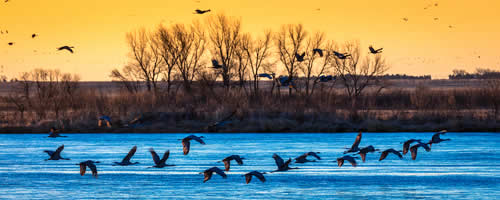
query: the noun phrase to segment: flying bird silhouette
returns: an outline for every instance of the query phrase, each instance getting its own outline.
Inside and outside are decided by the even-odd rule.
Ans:
[[[361,148],[357,154],[359,154],[360,155],[363,162],[365,162],[366,156],[367,153],[376,152],[374,151],[378,151],[380,150],[376,149],[371,145],[368,146],[363,148]]]
[[[199,137],[194,135],[190,135],[182,139],[183,151],[184,155],[188,155],[188,154],[190,150],[190,141],[194,139],[196,141],[203,145],[205,145],[205,142],[200,138],[205,138],[202,136]]]
[[[98,161],[87,160],[87,161],[80,162],[79,164],[75,164],[80,166],[80,175],[83,176],[85,174],[87,166],[92,172],[92,176],[95,176],[93,177],[98,178],[97,168],[95,164],[96,163],[101,163]]]
[[[354,157],[347,155],[344,156],[339,158],[337,158],[336,162],[337,162],[339,167],[342,167],[344,163],[344,161],[348,161],[353,167],[356,167],[357,165],[357,163],[355,159],[357,159],[357,157]]]
[[[212,66],[213,64],[212,68],[216,69],[220,69],[223,68],[223,65],[220,65],[217,60],[213,59],[212,62]]]
[[[407,153],[409,149],[411,144],[415,142],[419,142],[420,144],[421,140],[419,139],[412,139],[405,141],[403,145],[403,155],[407,155],[405,154]]]
[[[405,17],[406,18],[402,18],[403,21],[408,22],[409,20],[409,19]]]
[[[319,160],[321,160],[321,159],[317,154],[321,153],[319,152],[307,152],[296,158],[295,159],[295,163],[301,163],[312,162],[316,162],[316,160],[308,160],[307,158],[308,156],[312,156]]]
[[[149,150],[152,156],[153,160],[155,164],[155,165],[151,167],[156,168],[161,168],[169,166],[176,166],[174,165],[170,165],[166,164],[166,162],[169,157],[169,150],[166,151],[161,160],[160,158],[156,152],[155,152],[153,148],[150,148]]]
[[[272,78],[276,75],[274,73],[270,74],[266,73],[261,73],[256,76],[261,77],[265,77],[269,79],[274,79]]]
[[[213,167],[211,168],[210,168],[200,173],[200,174],[204,174],[204,178],[203,183],[204,183],[209,180],[210,180],[214,172],[219,175],[226,180],[227,176],[224,172],[224,171],[217,167]]]
[[[443,135],[447,133],[447,131],[445,130],[443,130],[439,132],[434,134],[432,137],[432,138],[428,143],[431,148],[433,143],[434,144],[440,143],[444,141],[449,141],[452,139],[442,139],[441,140],[440,135]]]
[[[317,52],[320,56],[321,57],[323,57],[324,53],[323,55],[323,50],[318,48],[314,48],[316,49],[313,49],[313,54],[314,56]]]
[[[51,127],[50,129],[49,136],[47,136],[51,138],[64,137],[68,137],[66,136],[61,136],[59,133],[59,129],[58,131],[55,127]]]
[[[319,77],[319,81],[322,82],[326,82],[331,81],[333,80],[333,76],[331,75],[326,75],[328,76],[322,75]]]
[[[381,48],[376,50],[372,47],[374,46],[369,46],[370,53],[375,54],[382,53],[383,48]]]
[[[44,150],[44,152],[48,154],[50,157],[49,159],[45,159],[45,161],[50,160],[71,160],[68,158],[64,158],[60,156],[62,155],[60,155],[63,149],[64,149],[64,145],[59,146],[56,150],[57,151]]]
[[[8,45],[11,46],[15,43],[13,42],[9,42]]]
[[[389,154],[390,153],[391,153],[398,156],[401,160],[403,157],[400,152],[400,151],[395,150],[391,148],[391,149],[384,150],[381,155],[379,159],[379,161],[381,161],[385,159]]]
[[[114,162],[116,166],[117,165],[122,166],[126,166],[130,165],[139,164],[139,162],[135,162],[135,163],[130,162],[130,159],[134,156],[135,152],[136,154],[137,146],[134,146],[129,152],[122,160],[121,162]]]
[[[340,53],[336,51],[334,51],[334,55],[338,58],[343,60],[346,59],[352,55],[345,53]]]
[[[58,51],[65,50],[69,51],[70,53],[74,53],[72,49],[75,48],[73,46],[69,47],[71,46],[62,46],[57,49]]]
[[[204,10],[196,9],[194,14],[201,14],[199,15],[204,14],[211,11],[210,9],[206,10]]]
[[[421,147],[423,147],[428,153],[431,150],[429,146],[425,143],[423,143],[419,142],[418,144],[414,145],[411,147],[410,146],[411,157],[412,155],[412,160],[416,160],[418,148]]]
[[[276,165],[277,165],[278,169],[271,172],[271,173],[281,171],[287,171],[293,169],[300,169],[298,168],[290,168],[289,166],[292,161],[290,157],[285,163],[284,161],[279,155],[275,154],[272,155],[274,156],[272,156],[275,161]]]
[[[304,61],[305,53],[305,52],[299,55],[298,53],[295,53],[295,56],[298,62],[303,62]]]
[[[362,132],[360,131],[357,136],[352,146],[348,150],[344,151],[344,154],[348,153],[352,153],[357,152],[360,150],[359,147],[360,141],[361,143],[362,136]]]
[[[37,37],[37,34],[32,34],[31,38],[32,37],[33,38]]]
[[[264,172],[263,173],[256,171],[252,171],[248,173],[247,173],[241,176],[245,176],[246,182],[246,184],[249,184],[251,182],[252,178],[252,176],[254,176],[258,178],[261,182],[265,182],[266,180],[263,174],[267,174]]]
[[[235,160],[238,164],[239,165],[243,165],[243,161],[242,160],[246,158],[243,158],[238,155],[232,155],[230,156],[229,156],[223,159],[222,162],[224,163],[225,167],[225,171],[229,171],[230,169],[230,164],[231,160]]]

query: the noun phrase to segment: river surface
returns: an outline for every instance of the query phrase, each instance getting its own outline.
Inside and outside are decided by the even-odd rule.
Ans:
[[[451,141],[433,145],[431,153],[419,150],[417,160],[413,161],[408,153],[402,160],[392,155],[379,163],[380,153],[369,153],[364,164],[360,159],[358,167],[353,167],[347,163],[340,169],[334,161],[354,142],[357,133],[307,134],[203,134],[206,146],[192,141],[190,154],[184,157],[180,140],[188,134],[67,134],[67,138],[50,138],[40,134],[0,134],[0,199],[221,199],[500,199],[500,154],[498,150],[500,143],[500,135],[495,133],[448,133],[441,138],[451,138]],[[310,151],[320,152],[321,160],[309,163],[291,165],[300,169],[277,173],[265,174],[267,180],[264,184],[254,177],[250,184],[246,184],[242,174],[252,171],[268,172],[277,169],[272,156],[275,152],[284,159],[293,158]],[[402,149],[402,142],[410,138],[429,140],[433,133],[364,133],[360,147],[372,145],[381,150],[389,148]],[[209,182],[203,183],[203,175],[198,173],[213,166],[223,168],[224,164],[216,162],[231,154],[237,154],[246,158],[242,166],[233,164],[226,180],[215,174]],[[160,169],[147,167],[154,165],[148,149],[152,146],[161,157],[166,150],[170,150],[170,157],[166,162],[177,166]],[[80,177],[78,163],[89,159],[102,162],[97,164],[99,178],[94,178],[88,173]],[[133,166],[112,166],[113,162],[120,161],[134,145],[138,146],[137,152],[131,161],[141,163]],[[44,161],[49,156],[42,150],[54,150],[61,144],[66,145],[61,155],[72,160]]]

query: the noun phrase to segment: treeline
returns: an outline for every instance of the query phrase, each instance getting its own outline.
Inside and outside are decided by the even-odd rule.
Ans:
[[[500,71],[489,69],[479,68],[473,73],[468,73],[467,71],[458,69],[454,70],[452,75],[449,75],[449,79],[500,79]]]

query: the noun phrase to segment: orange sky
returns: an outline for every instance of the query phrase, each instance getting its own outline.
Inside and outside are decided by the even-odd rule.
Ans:
[[[150,0],[11,0],[6,3],[0,3],[0,30],[8,30],[10,34],[0,34],[0,73],[12,77],[35,68],[58,68],[65,72],[79,73],[83,80],[110,80],[109,76],[111,69],[123,66],[127,60],[128,49],[125,43],[125,33],[140,27],[152,28],[161,23],[189,23],[194,19],[207,17],[203,15],[193,15],[193,10],[197,8],[227,13],[225,14],[242,18],[244,31],[260,33],[264,29],[278,29],[281,24],[303,23],[308,30],[320,30],[326,32],[329,38],[339,42],[347,40],[359,40],[364,47],[372,44],[376,47],[384,47],[384,53],[391,67],[390,73],[405,73],[415,75],[429,74],[442,79],[454,69],[459,68],[471,71],[478,67],[486,67],[500,70],[500,1],[492,0],[477,0],[473,1],[461,0],[323,0],[198,0]],[[55,51],[61,45],[75,46],[75,54]],[[36,33],[40,36],[31,40],[31,33]],[[7,42],[15,42],[14,46],[8,46]],[[424,8],[438,2],[437,6]],[[408,22],[402,21],[406,17]]]

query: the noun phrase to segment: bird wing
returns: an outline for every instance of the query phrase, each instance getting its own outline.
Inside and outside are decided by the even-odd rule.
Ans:
[[[161,158],[160,163],[165,163],[169,157],[169,150],[167,150],[164,154],[162,160]]]
[[[204,172],[204,182],[203,180],[204,183],[209,180],[211,179],[213,172],[214,171],[207,170],[205,171]]]
[[[60,154],[64,148],[64,145],[62,145],[58,147],[54,153],[54,156],[58,156],[59,155],[60,157]]]
[[[54,151],[46,150],[44,150],[45,154],[46,152],[51,158],[54,153]]]
[[[88,163],[87,166],[91,169],[92,173],[92,177],[93,175],[96,179],[98,177],[96,165],[93,163]]]
[[[80,174],[82,177],[85,173],[86,171],[86,164],[84,163],[80,163]]]
[[[351,148],[354,149],[358,148],[359,145],[361,141],[362,137],[362,133],[359,133],[356,138],[354,143],[353,144]]]
[[[341,167],[343,165],[344,161],[344,159],[342,158],[337,158],[337,162],[339,167]]]
[[[132,158],[135,153],[137,149],[137,146],[134,146],[129,152],[123,159],[122,162],[129,162],[131,158]]]
[[[417,156],[418,145],[415,145],[411,147],[410,150],[412,158],[412,160],[415,160]]]
[[[403,154],[402,156],[401,153],[399,151],[393,150],[391,152],[396,155],[401,159],[403,158]]]
[[[260,181],[265,182],[266,180],[263,174],[259,172],[255,171],[251,174],[253,175],[259,179]]]
[[[280,169],[284,166],[284,162],[283,160],[279,155],[275,154],[274,153],[273,157],[278,168],[279,169]]]
[[[305,160],[308,155],[306,152],[305,154],[304,154],[300,156],[295,158],[295,160]]]
[[[184,155],[187,155],[189,153],[190,147],[190,143],[189,139],[183,139],[182,142],[183,147],[183,151]]]
[[[346,160],[351,163],[352,166],[355,167],[357,166],[357,164],[354,158],[352,157],[348,157]]]
[[[317,154],[318,153],[313,152],[309,152],[308,154],[318,159],[318,160],[322,160],[321,159]]]
[[[289,160],[288,160],[284,163],[284,167],[287,168],[289,167],[289,165],[291,162],[292,161],[290,157]]]
[[[216,173],[224,178],[227,178],[227,176],[224,172],[224,171],[217,167],[212,168],[212,169],[215,173],[216,171]]]
[[[383,151],[380,157],[379,161],[382,161],[383,160],[388,156],[389,152],[388,150],[384,151]]]
[[[159,164],[160,163],[160,159],[156,152],[155,152],[153,148],[150,148],[149,150],[152,156],[153,160],[155,163],[155,164]]]
[[[213,67],[218,67],[219,65],[217,60],[213,59],[212,62]]]
[[[377,51],[371,46],[369,48],[370,52],[372,52],[372,53]]]
[[[365,162],[366,157],[366,153],[359,153],[359,154],[361,157],[363,162]]]
[[[404,142],[403,147],[403,154],[405,155],[408,151],[411,141],[412,140],[407,140],[409,141]]]
[[[252,179],[252,174],[248,173],[249,174],[245,174],[246,184],[250,183]]]
[[[194,137],[193,139],[203,145],[205,145],[205,142],[199,137]]]
[[[240,156],[235,156],[233,157],[234,159],[238,164],[239,165],[243,165],[243,162]]]
[[[230,160],[228,159],[224,159],[223,162],[225,167],[225,171],[229,171],[230,169]]]

